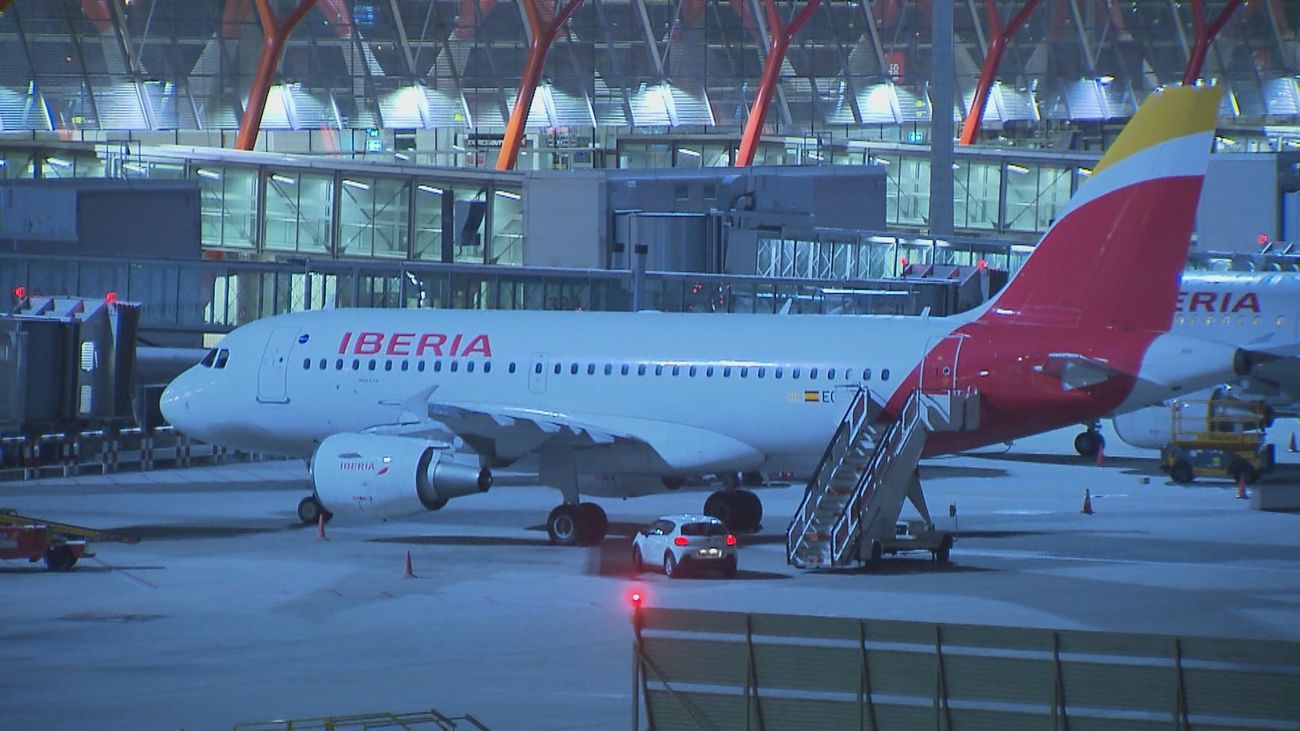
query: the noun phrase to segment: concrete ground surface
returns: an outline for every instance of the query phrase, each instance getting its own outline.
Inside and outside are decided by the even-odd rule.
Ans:
[[[628,593],[636,586],[657,606],[1117,631],[1300,640],[1300,514],[1253,511],[1228,482],[1202,480],[1190,486],[1174,486],[1158,471],[1155,454],[1125,447],[1112,432],[1103,465],[1074,456],[1070,429],[967,455],[924,460],[921,475],[939,527],[960,532],[949,567],[920,556],[889,558],[879,572],[801,572],[784,562],[784,532],[803,487],[760,489],[766,516],[760,533],[741,537],[740,574],[736,579],[632,576],[629,536],[659,514],[699,511],[705,494],[680,492],[622,501],[602,500],[611,521],[610,537],[599,548],[550,547],[543,524],[559,493],[541,487],[496,486],[487,494],[456,500],[440,512],[375,524],[330,524],[323,542],[293,512],[307,486],[302,462],[266,463],[0,484],[0,505],[33,516],[138,534],[138,545],[102,543],[70,573],[51,573],[23,561],[0,561],[0,729],[219,729],[244,721],[435,708],[448,715],[471,714],[493,729],[612,729],[631,725],[631,637]],[[1300,485],[1300,464],[1287,464],[1268,482]],[[1300,461],[1286,450],[1287,429],[1275,431],[1282,459]],[[1081,514],[1085,488],[1091,491],[1094,515]],[[402,576],[408,549],[416,578]]]

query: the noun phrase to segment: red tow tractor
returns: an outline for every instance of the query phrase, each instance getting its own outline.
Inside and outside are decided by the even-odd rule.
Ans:
[[[32,563],[43,559],[47,568],[52,571],[69,571],[82,556],[94,556],[86,550],[88,541],[108,541],[133,544],[138,542],[138,537],[113,534],[82,527],[18,515],[15,511],[0,508],[0,559],[26,559]]]

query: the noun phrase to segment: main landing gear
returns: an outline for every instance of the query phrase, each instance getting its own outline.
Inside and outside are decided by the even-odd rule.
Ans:
[[[742,533],[750,533],[759,530],[762,517],[762,503],[752,491],[738,490],[720,490],[713,493],[705,501],[703,512],[720,520],[733,532]]]
[[[608,520],[605,512],[599,505],[589,502],[581,503],[565,503],[552,510],[547,520],[547,531],[552,544],[567,546],[586,545],[596,545],[603,541],[608,529]]]
[[[1086,431],[1080,433],[1075,437],[1074,446],[1079,455],[1085,457],[1094,457],[1105,447],[1105,440],[1099,430],[1100,425],[1097,421],[1086,426]]]

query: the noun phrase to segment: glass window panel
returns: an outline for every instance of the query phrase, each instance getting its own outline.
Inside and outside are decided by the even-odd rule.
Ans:
[[[266,173],[266,222],[265,249],[277,251],[294,251],[308,253],[325,253],[329,251],[333,203],[333,181],[331,176],[277,171]]]
[[[493,196],[492,227],[492,243],[489,255],[490,263],[512,265],[523,265],[523,236],[522,201],[519,192],[510,190],[496,190]]]
[[[436,181],[418,180],[416,186],[415,194],[414,227],[414,258],[422,260],[442,261],[443,208],[444,186]]]

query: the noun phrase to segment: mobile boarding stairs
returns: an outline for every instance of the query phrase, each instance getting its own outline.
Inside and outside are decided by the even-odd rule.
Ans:
[[[953,539],[951,534],[934,530],[916,469],[929,432],[977,430],[979,426],[979,393],[972,390],[916,390],[910,394],[894,421],[878,421],[884,407],[869,390],[859,388],[807,486],[803,500],[794,515],[787,533],[787,561],[796,567],[810,569],[845,567],[861,561],[875,567],[883,555],[907,551],[929,550],[937,562],[947,562]],[[904,499],[910,500],[923,520],[918,523],[898,524]]]

